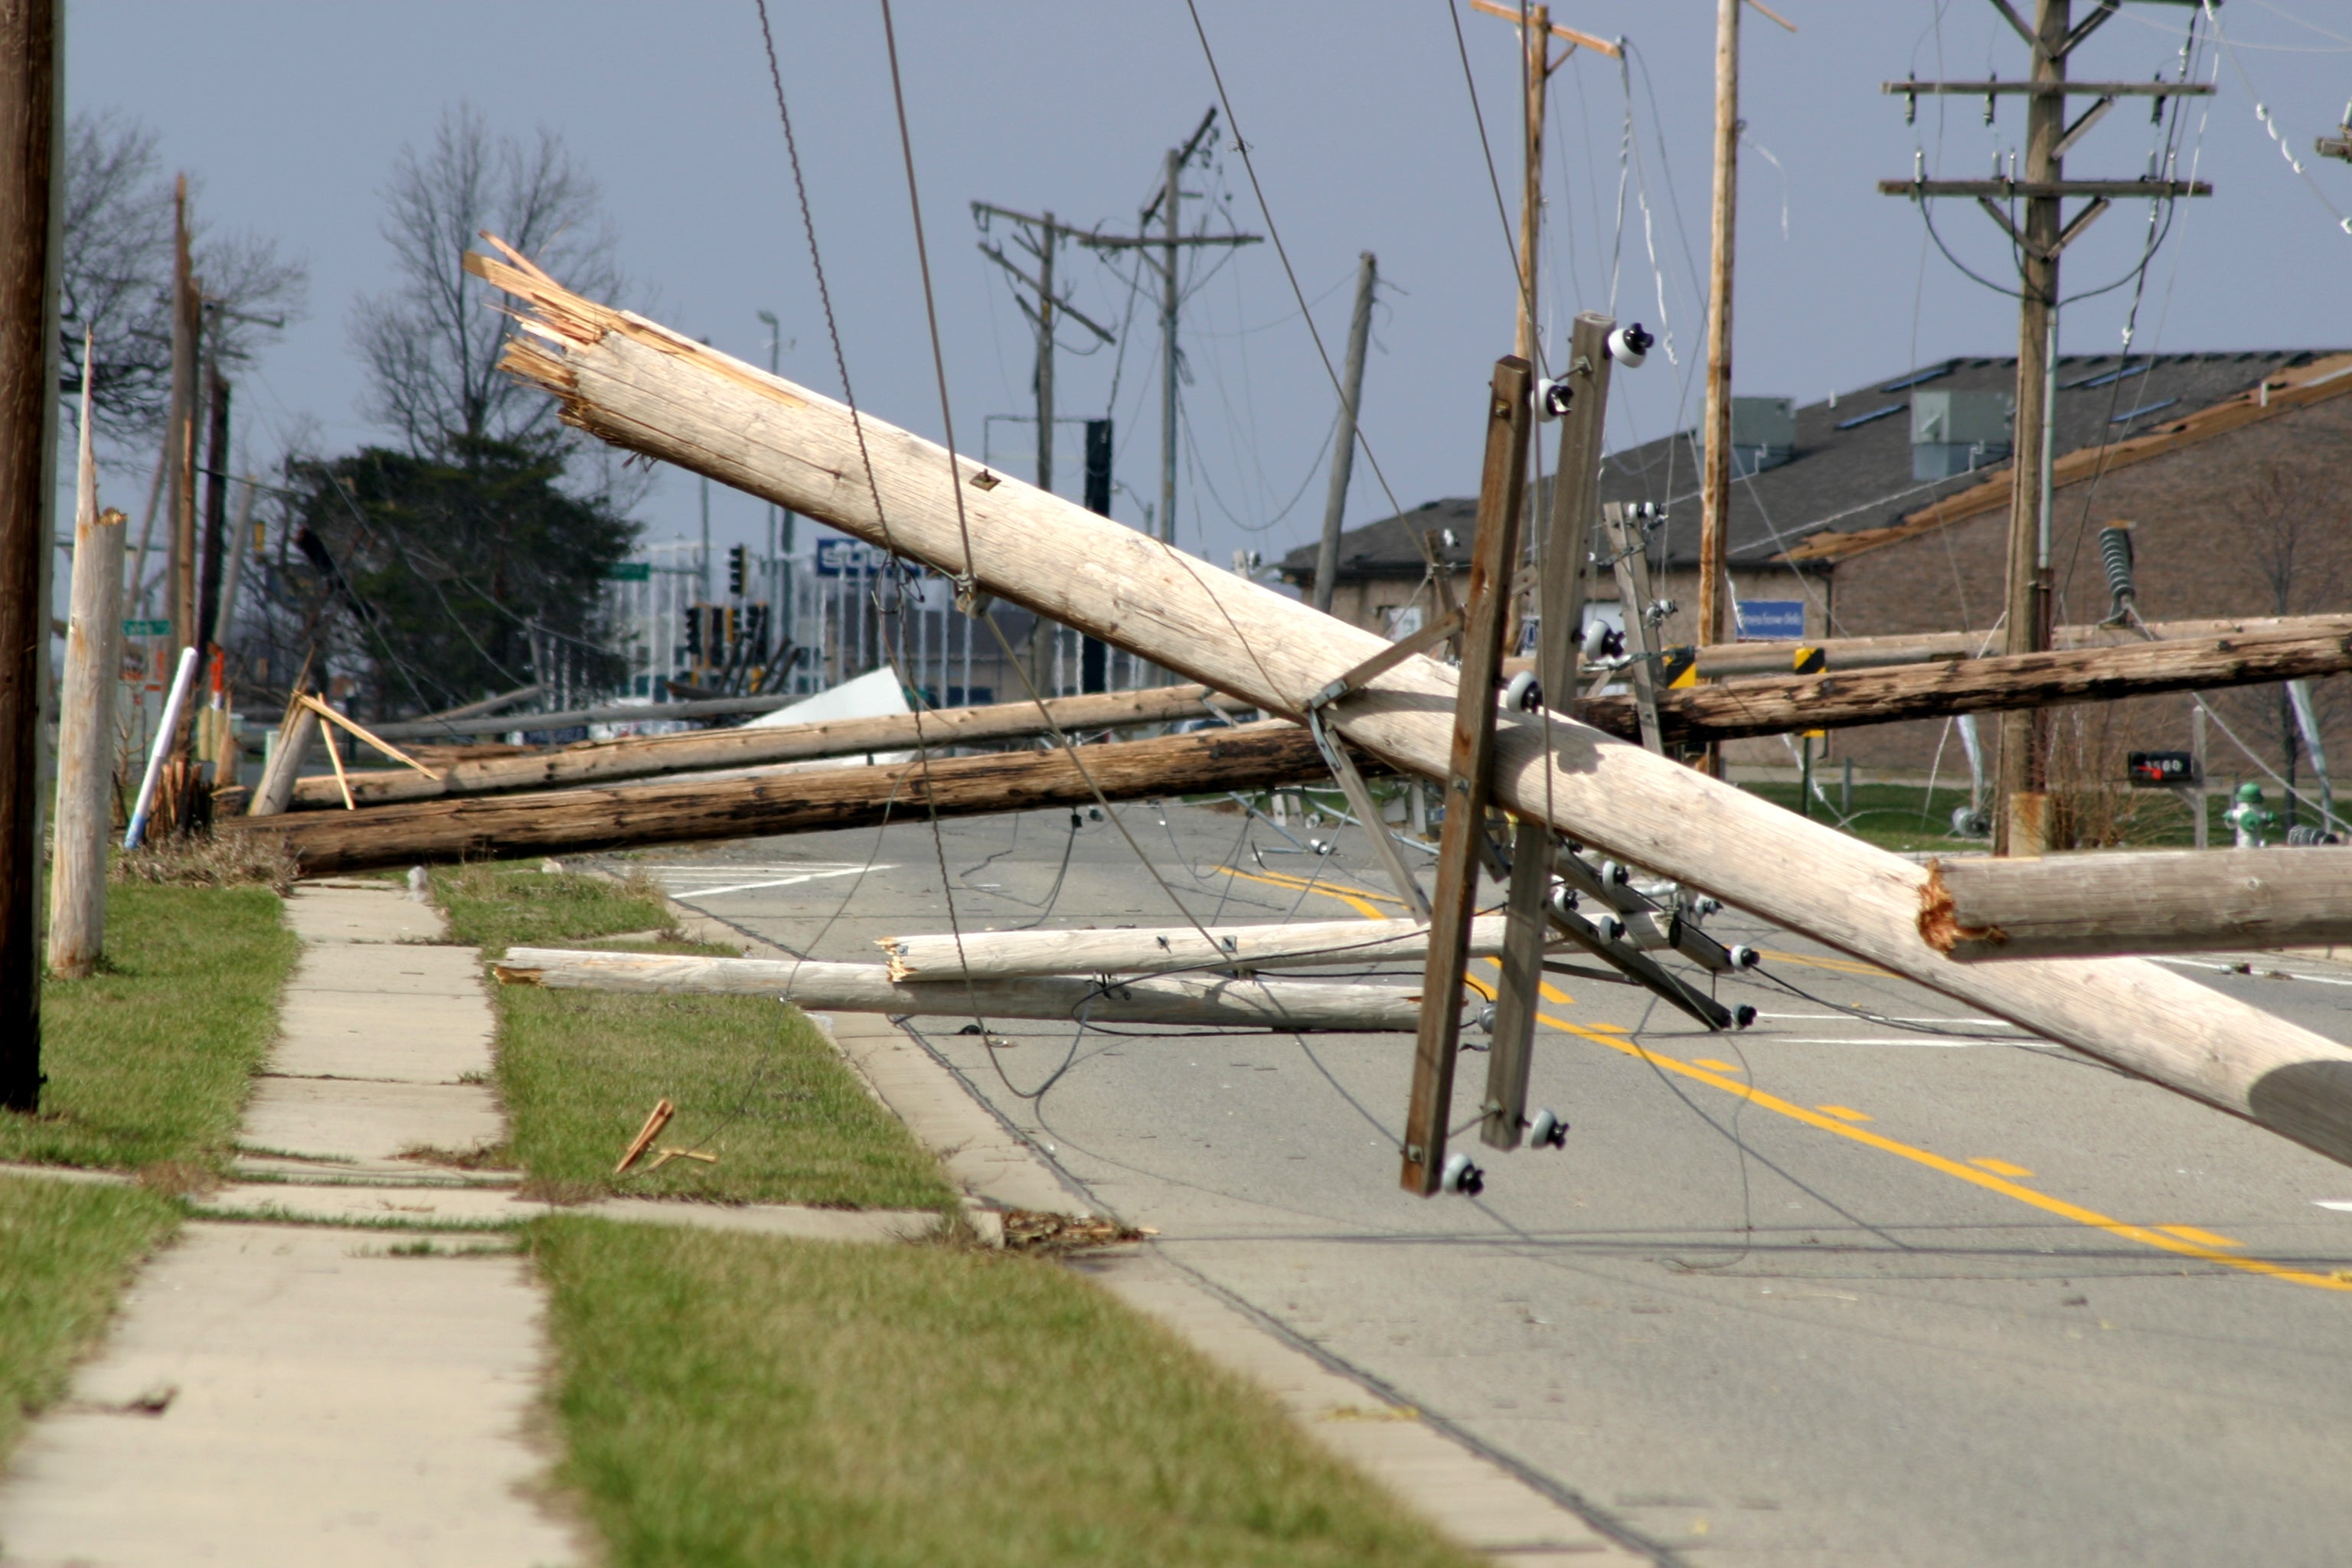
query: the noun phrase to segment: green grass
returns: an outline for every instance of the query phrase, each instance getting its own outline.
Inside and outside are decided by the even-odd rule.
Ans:
[[[1195,1564],[1466,1566],[1472,1562],[1361,1477],[1315,1447],[1272,1400],[1213,1368],[1160,1328],[1059,1267],[1034,1258],[934,1247],[851,1247],[565,1220],[537,1222],[530,1233],[539,1268],[551,1287],[555,1416],[569,1444],[562,1477],[582,1494],[615,1568],[856,1563],[861,1568],[1036,1568]]]
[[[1989,852],[1989,839],[1956,837],[1948,833],[1953,810],[1968,804],[1968,788],[1939,785],[1931,797],[1924,785],[1856,783],[1852,792],[1852,814],[1836,809],[1845,802],[1841,782],[1834,771],[1824,768],[1815,780],[1823,797],[1812,801],[1812,818],[1850,833],[1885,848],[1969,854]],[[2167,791],[2118,788],[2089,801],[2084,830],[2105,847],[2186,848],[2194,844],[2194,813],[2189,804]],[[2218,781],[2209,791],[2206,805],[2210,846],[2227,847],[2232,837],[2221,816],[2231,804],[2229,788]],[[1799,810],[1801,790],[1795,782],[1743,782],[1738,787],[1789,810]],[[2315,804],[2305,803],[2299,815],[2302,821],[2316,826],[2320,820]],[[2283,811],[2283,792],[2272,784],[2265,793],[2272,810]],[[2271,834],[2273,842],[2284,839],[2284,826]]]
[[[299,943],[283,923],[278,899],[264,889],[161,886],[118,882],[108,890],[105,967],[89,981],[47,981],[42,994],[44,1090],[37,1114],[0,1114],[0,1160],[129,1169],[166,1162],[219,1169],[231,1154],[249,1082],[275,1037],[278,997],[297,957]]]
[[[479,863],[433,871],[434,899],[448,915],[450,942],[481,948],[487,957],[497,957],[508,947],[572,943],[609,935],[672,928],[672,919],[657,889],[572,873],[545,874],[534,863]]]
[[[176,1203],[143,1188],[30,1178],[0,1178],[0,1455],[12,1447],[26,1420],[63,1394],[73,1364],[101,1333],[116,1299],[134,1267],[173,1229],[181,1211]]]
[[[584,1198],[607,1193],[856,1207],[951,1209],[956,1202],[931,1156],[865,1090],[828,1040],[797,1010],[764,998],[633,995],[499,986],[499,1086],[509,1118],[509,1157],[547,1194]],[[436,885],[456,940],[501,952],[507,944],[559,945],[667,927],[670,914],[656,894],[589,877],[508,872],[480,865],[441,876]],[[615,1177],[612,1166],[656,1102],[668,1098],[678,1113],[656,1144],[717,1154],[716,1164],[683,1159]],[[665,951],[719,951],[666,942]]]

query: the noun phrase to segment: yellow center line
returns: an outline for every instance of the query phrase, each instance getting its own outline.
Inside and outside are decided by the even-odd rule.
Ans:
[[[1566,1033],[1586,1038],[1821,1131],[1884,1152],[2082,1226],[2161,1250],[2257,1275],[2322,1289],[2352,1292],[2352,1270],[2344,1279],[2296,1268],[2261,1258],[2238,1256],[2178,1235],[2160,1228],[2131,1224],[2030,1188],[1987,1170],[1979,1169],[1779,1098],[1694,1063],[1657,1053],[1622,1035],[1538,1013],[1538,1022]],[[1228,874],[1346,900],[1370,918],[1385,918],[1363,900],[1382,896],[1343,885],[1277,879],[1276,876],[1259,877],[1227,868]],[[1827,967],[1842,967],[1837,962],[1780,954],[1766,955]],[[1842,966],[1870,973],[1887,973],[1854,963]]]

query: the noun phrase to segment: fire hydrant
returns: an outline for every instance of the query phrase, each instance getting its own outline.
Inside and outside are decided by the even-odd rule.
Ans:
[[[2264,833],[2278,826],[2282,817],[2264,807],[2262,787],[2250,782],[2240,785],[2235,793],[2235,804],[2223,814],[2223,823],[2234,830],[2236,847],[2240,848],[2256,848],[2264,847]]]

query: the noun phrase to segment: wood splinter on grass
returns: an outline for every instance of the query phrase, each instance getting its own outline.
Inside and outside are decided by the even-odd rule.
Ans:
[[[646,1173],[652,1174],[673,1159],[686,1159],[714,1164],[719,1162],[717,1154],[698,1151],[664,1146],[657,1151],[656,1157],[646,1169]]]
[[[629,1144],[614,1169],[615,1175],[626,1173],[653,1142],[675,1114],[675,1106],[669,1099],[664,1098],[657,1102],[639,1131]]]

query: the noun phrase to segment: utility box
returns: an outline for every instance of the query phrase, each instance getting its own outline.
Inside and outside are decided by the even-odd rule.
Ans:
[[[2007,392],[1916,391],[1910,406],[1914,481],[1929,481],[1955,477],[2007,459],[2012,449],[2013,399]]]
[[[1735,476],[1751,474],[1785,464],[1795,457],[1795,405],[1792,398],[1769,396],[1734,396],[1731,400],[1730,439]]]

